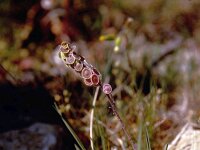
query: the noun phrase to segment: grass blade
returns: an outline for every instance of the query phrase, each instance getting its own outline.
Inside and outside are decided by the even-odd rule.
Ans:
[[[168,144],[166,144],[164,148],[164,150],[168,150]]]
[[[138,149],[136,150],[142,150],[142,138],[143,126],[142,121],[141,119],[139,126],[138,140]]]
[[[93,126],[94,114],[94,110],[96,103],[97,98],[99,91],[100,87],[98,86],[96,89],[95,94],[93,100],[91,113],[90,118],[90,141],[91,149],[94,150],[93,135]]]
[[[59,114],[63,122],[74,138],[79,146],[80,146],[81,150],[86,150],[82,143],[74,131],[71,127],[65,120],[59,112],[58,109],[57,105],[54,103],[54,108],[58,114]]]
[[[148,130],[145,124],[145,135],[147,146],[147,150],[151,150],[150,140]]]

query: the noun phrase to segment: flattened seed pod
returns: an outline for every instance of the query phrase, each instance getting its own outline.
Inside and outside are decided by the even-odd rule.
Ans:
[[[92,83],[96,86],[99,84],[100,80],[98,75],[94,74],[93,74],[91,78]]]
[[[60,47],[60,51],[61,51],[65,53],[69,53],[71,49],[68,43],[66,42],[62,42]]]
[[[75,61],[75,56],[74,58],[73,54],[69,54],[67,58],[66,56],[66,62],[65,60],[66,64],[70,65],[74,63]]]
[[[92,72],[90,68],[86,67],[84,68],[83,69],[81,73],[81,75],[84,79],[88,79],[92,76]]]
[[[92,86],[93,84],[91,80],[92,79],[84,79],[84,83],[88,86]]]
[[[85,60],[85,58],[73,51],[69,44],[65,42],[62,42],[60,47],[60,51],[59,55],[60,57],[65,63],[68,67],[70,67],[80,74],[83,79],[85,84],[89,86],[93,85],[96,86],[100,85],[101,75],[97,70],[96,68],[95,68]]]
[[[80,72],[83,68],[83,64],[82,63],[77,61],[74,67],[75,71]]]

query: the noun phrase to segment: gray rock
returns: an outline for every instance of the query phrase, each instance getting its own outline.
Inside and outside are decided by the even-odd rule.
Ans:
[[[30,126],[30,127],[18,130],[9,131],[4,133],[0,134],[0,150],[52,150],[56,149],[58,150],[60,146],[59,147],[58,135],[59,135],[58,131],[57,126],[49,125],[41,123],[36,123]]]

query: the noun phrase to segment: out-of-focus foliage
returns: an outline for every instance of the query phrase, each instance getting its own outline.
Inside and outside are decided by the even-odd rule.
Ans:
[[[200,0],[142,0],[86,0],[43,0],[31,1],[2,0],[0,3],[0,62],[3,67],[18,80],[25,84],[30,83],[36,84],[41,82],[49,90],[59,105],[60,110],[74,127],[84,144],[88,147],[89,136],[89,119],[93,89],[85,87],[74,74],[71,70],[67,70],[63,65],[59,63],[57,52],[57,46],[63,40],[69,41],[77,46],[76,51],[85,57],[100,70],[103,75],[103,79],[110,82],[115,89],[114,96],[116,99],[116,104],[127,126],[129,132],[138,142],[142,149],[146,149],[145,132],[146,126],[150,135],[151,146],[155,149],[161,149],[166,143],[170,142],[179,129],[186,121],[198,118],[200,114],[199,106],[200,66],[199,58],[200,54]],[[95,137],[94,141],[96,149],[110,149],[115,146],[121,147],[120,143],[116,139],[124,139],[124,135],[121,132],[116,118],[112,116],[105,99],[102,94],[99,98],[95,112]],[[1,72],[0,79],[3,82],[11,79]],[[126,141],[123,146],[127,146]]]

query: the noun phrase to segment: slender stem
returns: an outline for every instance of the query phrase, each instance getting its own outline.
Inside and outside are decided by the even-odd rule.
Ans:
[[[12,81],[10,82],[13,82],[15,84],[21,84],[21,81],[16,79],[12,74],[8,71],[0,64],[0,72],[1,70],[8,76],[9,76]]]
[[[134,144],[131,138],[126,129],[125,125],[122,120],[116,109],[114,100],[112,94],[107,94],[106,97],[107,95],[110,104],[113,112],[114,114],[114,116],[115,114],[121,124],[123,132],[124,132],[129,141],[131,145],[133,150],[135,150]]]
[[[95,94],[93,100],[91,112],[90,119],[90,141],[91,149],[94,150],[93,135],[93,126],[94,114],[94,110],[96,103],[97,98],[99,91],[100,87],[98,86],[96,89]]]
[[[79,138],[76,134],[72,128],[68,123],[69,122],[66,122],[64,118],[63,118],[61,113],[60,113],[56,103],[54,103],[53,107],[55,110],[60,116],[60,117],[62,120],[64,124],[70,132],[74,138],[81,149],[82,150],[86,150]]]
[[[123,139],[121,139],[115,134],[113,133],[115,132],[110,129],[108,129],[110,128],[101,121],[95,118],[95,119],[97,122],[99,124],[105,128],[108,132],[109,134],[115,137],[115,140],[116,138],[118,142],[122,149],[122,150],[126,150],[125,146],[122,140]]]

